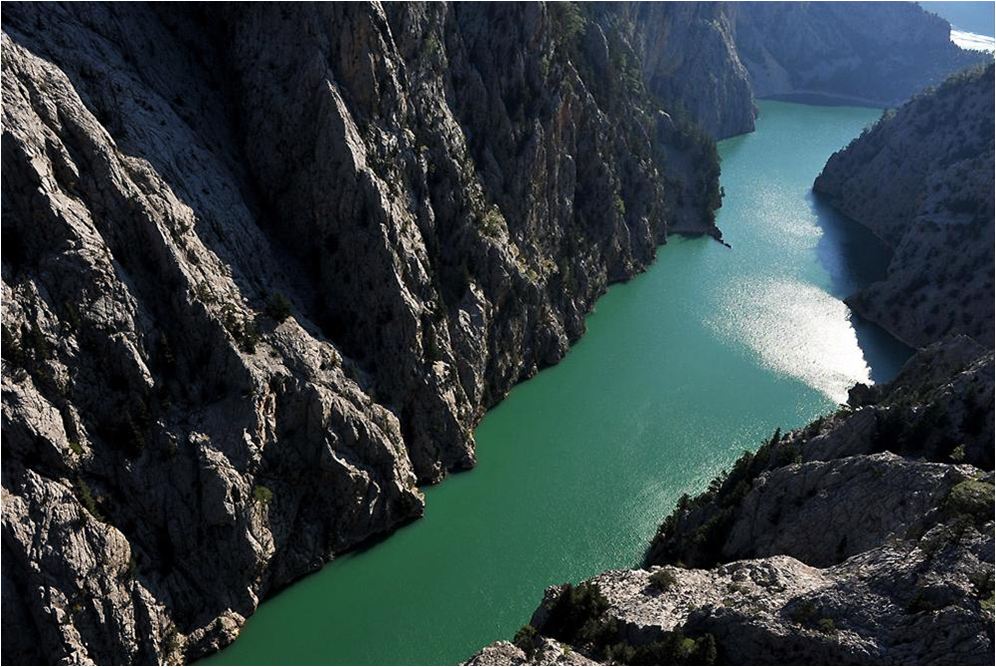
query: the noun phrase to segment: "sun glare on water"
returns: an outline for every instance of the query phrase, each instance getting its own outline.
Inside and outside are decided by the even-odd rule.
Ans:
[[[840,403],[846,401],[849,388],[858,382],[871,383],[871,371],[860,348],[848,308],[843,302],[816,286],[802,282],[787,280],[766,279],[731,285],[722,297],[727,305],[722,316],[710,322],[710,326],[722,336],[744,345],[757,354],[763,364],[775,371],[796,378]]]

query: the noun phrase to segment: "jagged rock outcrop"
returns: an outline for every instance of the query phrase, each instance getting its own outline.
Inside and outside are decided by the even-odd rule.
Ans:
[[[718,139],[753,131],[756,112],[750,77],[738,54],[730,8],[726,3],[696,3],[657,2],[627,4],[634,25],[642,28],[633,39],[641,58],[644,79],[649,90],[663,100],[670,100],[679,110],[693,118],[712,136]]]
[[[508,641],[499,641],[483,649],[465,664],[472,665],[594,665],[602,664],[572,650],[570,646],[548,638],[543,637],[536,640],[535,646],[530,646],[528,655],[523,649]]]
[[[583,331],[585,315],[609,282],[625,279],[647,266],[670,226],[716,234],[711,215],[719,203],[715,147],[699,129],[671,118],[639,80],[622,76],[621,64],[638,63],[624,16],[557,5],[315,4],[311,5],[20,4],[3,10],[3,662],[146,663],[191,660],[230,641],[261,599],[341,552],[419,516],[424,503],[416,485],[474,463],[472,427],[517,382],[560,359]]]
[[[698,498],[684,497],[653,540],[643,569],[608,571],[578,586],[553,586],[515,644],[494,644],[472,658],[469,664],[493,664],[499,656],[516,664],[550,664],[549,641],[561,641],[586,659],[625,664],[700,664],[704,662],[766,664],[990,664],[993,659],[993,354],[965,336],[945,340],[916,354],[891,384],[870,388],[859,384],[841,411],[783,436],[779,432],[755,454],[747,453]]]
[[[895,250],[886,277],[851,297],[847,303],[863,316],[879,324],[910,345],[921,346],[950,334],[963,333],[992,348],[994,339],[994,164],[994,69],[992,65],[953,76],[937,88],[925,92],[882,119],[844,149],[834,154],[814,184],[814,190],[840,211],[868,227]]]

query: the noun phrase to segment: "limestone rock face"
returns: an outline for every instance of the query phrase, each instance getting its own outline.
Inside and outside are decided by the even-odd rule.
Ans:
[[[472,661],[494,659],[495,652],[519,650],[531,664],[546,664],[542,648],[552,639],[568,644],[574,656],[621,664],[991,664],[993,655],[993,355],[966,336],[943,341],[917,354],[890,385],[852,390],[851,405],[798,431],[775,436],[755,454],[745,454],[729,473],[714,481],[707,492],[693,499],[683,498],[653,541],[643,569],[609,571],[577,586],[551,586],[530,622],[533,630],[517,637],[518,648],[501,642],[472,657]]]
[[[754,94],[748,72],[740,60],[729,6],[723,3],[634,3],[630,5],[635,25],[647,27],[637,36],[637,44],[642,57],[644,77],[648,88],[662,99],[671,100],[715,138],[723,138],[754,130],[755,115]]]
[[[546,638],[540,638],[535,648],[531,648],[528,655],[524,650],[507,641],[500,641],[486,647],[476,654],[464,664],[469,665],[595,665],[603,664],[592,660],[581,654],[576,652],[568,645]]]
[[[936,514],[953,486],[963,482],[967,473],[959,464],[978,470],[993,469],[993,355],[967,337],[956,337],[934,345],[916,354],[892,383],[852,393],[850,405],[799,430],[774,438],[755,454],[745,455],[715,489],[693,500],[683,499],[653,541],[647,558],[650,563],[682,562],[693,567],[744,559],[785,553],[818,567],[833,564],[896,535],[924,530],[938,520]]]
[[[895,250],[886,278],[853,296],[848,303],[862,315],[876,322],[913,346],[921,346],[948,334],[963,333],[992,348],[994,337],[994,180],[994,71],[992,65],[956,76],[883,117],[875,126],[831,157],[813,189],[844,214],[867,226]]]
[[[3,11],[3,548],[4,662],[147,663],[192,660],[231,641],[262,598],[342,552],[421,515],[423,499],[416,485],[474,464],[472,429],[481,415],[519,381],[561,358],[584,329],[584,316],[607,285],[645,269],[672,226],[719,235],[711,220],[719,203],[717,159],[712,141],[692,125],[675,123],[639,80],[621,75],[622,63],[639,63],[625,16],[595,12],[570,29],[562,7],[334,3],[309,5],[17,5]]]

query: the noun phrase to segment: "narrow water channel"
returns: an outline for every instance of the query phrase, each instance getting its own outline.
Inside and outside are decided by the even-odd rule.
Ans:
[[[910,351],[873,326],[854,321],[840,299],[883,273],[887,252],[868,232],[822,208],[809,189],[827,158],[878,117],[877,110],[761,102],[757,132],[720,143],[725,199],[718,221],[732,250],[710,239],[672,239],[649,271],[603,296],[588,321],[588,332],[562,363],[522,385],[484,419],[477,431],[479,467],[427,490],[426,517],[371,548],[345,556],[264,603],[232,646],[203,664],[456,664],[486,643],[511,636],[528,618],[548,584],[582,579],[605,569],[636,565],[657,526],[682,493],[700,491],[711,477],[775,430],[797,427],[841,403],[853,382],[889,379]]]

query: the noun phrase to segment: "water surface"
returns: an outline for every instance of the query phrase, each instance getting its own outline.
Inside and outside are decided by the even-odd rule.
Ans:
[[[477,431],[479,467],[426,490],[426,516],[369,549],[343,557],[263,604],[236,643],[204,664],[443,664],[460,662],[485,643],[512,635],[529,617],[547,585],[585,578],[605,569],[636,565],[659,523],[682,493],[698,491],[745,449],[753,449],[776,428],[799,427],[844,400],[850,384],[888,379],[910,352],[871,325],[853,321],[841,298],[881,275],[887,254],[870,233],[824,209],[811,195],[810,186],[828,157],[878,117],[877,110],[761,102],[757,132],[720,143],[726,200],[718,221],[732,250],[710,239],[672,239],[649,271],[626,284],[612,287],[588,320],[588,332],[562,363],[520,386],[484,419]]]

